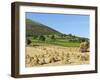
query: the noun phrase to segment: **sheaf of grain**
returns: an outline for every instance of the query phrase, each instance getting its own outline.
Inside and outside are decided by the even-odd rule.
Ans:
[[[26,67],[39,66],[48,66],[52,65],[50,66],[57,65],[65,65],[80,64],[89,64],[89,52],[87,52],[83,53],[79,52],[79,48],[77,47],[68,47],[54,46],[39,46],[37,47],[26,47],[26,56],[25,61],[26,61],[25,63]]]

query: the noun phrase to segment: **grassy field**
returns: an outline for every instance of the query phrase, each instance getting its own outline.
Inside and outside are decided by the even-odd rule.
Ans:
[[[59,39],[55,41],[53,41],[49,40],[44,42],[45,41],[40,41],[33,39],[31,45],[43,45],[41,44],[46,45],[51,45],[49,44],[56,45],[66,47],[79,47],[80,45],[80,43],[78,42],[66,42],[66,40],[63,40]]]

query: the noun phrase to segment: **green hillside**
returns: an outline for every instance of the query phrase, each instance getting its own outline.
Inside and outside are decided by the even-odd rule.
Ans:
[[[45,25],[35,21],[29,20],[31,19],[26,19],[26,34],[27,36],[38,35],[52,35],[55,34],[60,35],[63,34]]]
[[[44,45],[44,44],[48,45],[49,44],[62,46],[69,47],[79,47],[80,43],[85,41],[89,42],[89,39],[84,37],[77,36],[72,34],[64,34],[51,28],[50,27],[35,21],[29,20],[31,19],[26,19],[26,37],[27,41],[26,39],[27,45],[31,44],[36,46],[37,45]]]

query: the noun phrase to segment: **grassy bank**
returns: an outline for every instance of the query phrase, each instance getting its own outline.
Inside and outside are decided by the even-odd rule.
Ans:
[[[51,40],[45,41],[33,40],[32,41],[31,45],[34,45],[32,46],[37,45],[56,45],[66,47],[79,47],[80,43],[78,42],[68,42],[64,40],[62,41],[63,40],[50,41]]]

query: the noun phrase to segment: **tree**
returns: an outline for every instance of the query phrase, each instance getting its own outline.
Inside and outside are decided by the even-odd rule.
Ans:
[[[44,35],[40,35],[39,40],[43,41],[47,40],[46,39]]]
[[[68,34],[68,36],[72,37],[73,35],[72,34]]]
[[[33,35],[33,38],[36,39],[38,38],[38,35]]]
[[[55,41],[56,39],[54,34],[53,36],[52,34],[51,39]]]
[[[27,39],[27,44],[28,46],[31,42],[31,40],[29,39]]]

